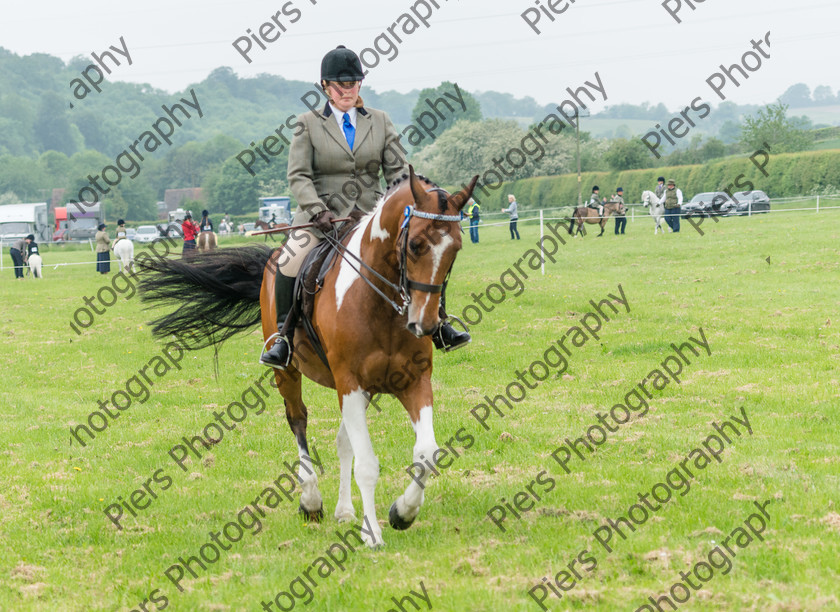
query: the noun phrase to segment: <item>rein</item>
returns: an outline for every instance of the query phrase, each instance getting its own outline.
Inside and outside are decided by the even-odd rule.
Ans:
[[[438,284],[426,284],[407,278],[407,257],[408,227],[412,217],[416,217],[429,220],[452,222],[460,222],[460,216],[429,213],[416,210],[415,206],[407,205],[404,212],[405,219],[401,225],[397,240],[400,244],[399,271],[399,283],[394,283],[375,270],[358,256],[348,250],[346,246],[330,234],[324,234],[326,240],[338,251],[341,256],[377,294],[381,297],[400,315],[404,314],[410,301],[410,289],[432,293],[441,293],[446,283]],[[390,298],[369,279],[362,275],[360,269],[351,262],[348,255],[354,259],[359,266],[369,272],[389,288],[398,294],[401,305]],[[447,272],[446,280],[449,276],[451,269]],[[438,188],[434,190],[444,191]]]

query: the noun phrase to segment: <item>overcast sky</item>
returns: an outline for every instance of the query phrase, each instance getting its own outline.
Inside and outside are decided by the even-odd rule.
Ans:
[[[389,54],[367,53],[371,63],[379,56],[379,65],[372,69],[364,84],[380,91],[391,89],[403,92],[450,80],[471,91],[493,90],[534,97],[540,104],[563,101],[566,87],[578,87],[599,72],[608,99],[593,108],[619,103],[663,102],[671,109],[688,105],[697,96],[714,103],[721,102],[705,81],[723,65],[734,64],[770,31],[769,58],[738,87],[728,84],[722,92],[735,103],[769,103],[796,82],[840,88],[840,7],[836,0],[705,0],[691,9],[689,0],[667,0],[683,23],[677,23],[658,0],[441,0],[435,9],[431,0],[362,0],[355,2],[329,0],[258,0],[247,2],[208,0],[147,0],[129,3],[100,0],[4,2],[0,31],[0,45],[20,55],[43,52],[65,59],[102,51],[124,39],[133,63],[115,68],[109,79],[146,83],[173,93],[205,78],[215,67],[230,66],[240,77],[266,73],[315,82],[323,53],[341,43],[360,53],[397,20],[398,56],[389,62]],[[278,18],[288,30],[263,50],[252,41],[250,65],[231,44],[250,29],[255,33],[285,6],[288,15]],[[412,6],[423,16],[429,6],[428,28],[421,24],[410,36],[404,33]],[[532,21],[538,13],[539,36],[521,16],[528,9]],[[560,14],[552,13],[553,21],[538,9],[553,2]],[[380,38],[380,49],[388,51],[385,39]]]

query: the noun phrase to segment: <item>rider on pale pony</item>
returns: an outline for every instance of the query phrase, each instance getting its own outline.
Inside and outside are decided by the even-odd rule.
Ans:
[[[340,46],[326,54],[321,63],[321,87],[329,101],[322,111],[311,111],[299,117],[299,127],[291,141],[287,174],[291,190],[298,204],[289,237],[279,256],[275,285],[275,298],[278,332],[265,342],[274,341],[273,346],[262,354],[260,363],[282,370],[289,364],[292,352],[290,339],[283,335],[284,326],[291,333],[295,325],[286,325],[292,305],[295,280],[306,256],[321,240],[325,233],[334,232],[333,220],[351,215],[358,218],[374,209],[381,196],[379,173],[381,166],[387,185],[407,172],[407,165],[396,129],[387,114],[382,111],[364,107],[359,91],[364,76],[360,60],[353,51]],[[454,331],[442,311],[440,328],[433,335],[434,344],[441,349],[452,350],[470,342],[469,333]],[[296,229],[306,224],[314,224],[314,228]],[[445,303],[442,295],[441,311]]]

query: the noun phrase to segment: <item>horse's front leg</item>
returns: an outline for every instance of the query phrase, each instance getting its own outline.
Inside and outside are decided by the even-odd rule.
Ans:
[[[368,547],[375,548],[384,544],[380,527],[377,521],[375,507],[375,489],[379,474],[379,463],[373,449],[366,420],[366,411],[371,397],[359,386],[352,388],[345,385],[337,384],[342,413],[342,424],[351,447],[351,452],[355,457],[354,474],[361,495],[364,515],[361,537]],[[348,454],[345,448],[343,453],[346,460]],[[342,473],[346,469],[342,460]]]
[[[439,447],[435,439],[433,424],[433,401],[430,378],[427,372],[416,384],[408,388],[398,398],[407,410],[415,432],[415,443],[413,449],[413,464],[409,469],[412,480],[403,494],[392,505],[389,512],[389,521],[392,527],[399,530],[407,529],[415,520],[423,503],[426,483],[430,470],[426,465],[435,465],[436,459],[435,454]]]

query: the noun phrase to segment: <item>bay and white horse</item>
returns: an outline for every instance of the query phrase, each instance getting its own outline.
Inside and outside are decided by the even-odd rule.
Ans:
[[[217,247],[218,240],[215,232],[211,231],[201,231],[198,236],[197,243],[198,251],[202,253],[211,251]]]
[[[672,231],[665,221],[665,211],[664,204],[661,204],[655,193],[648,190],[644,190],[642,198],[642,202],[645,207],[650,207],[650,213],[655,222],[655,236],[661,230],[663,234],[666,232],[666,227],[669,232]]]
[[[302,396],[302,376],[335,390],[342,414],[337,439],[340,475],[335,516],[338,521],[353,520],[355,514],[351,496],[351,469],[361,494],[365,526],[361,537],[372,549],[384,543],[375,508],[375,490],[380,470],[367,425],[366,412],[371,397],[379,392],[393,395],[404,405],[415,433],[412,470],[410,483],[388,511],[390,525],[400,531],[408,528],[417,517],[424,502],[428,476],[439,451],[433,426],[432,335],[440,323],[439,306],[442,289],[461,247],[460,212],[470,198],[479,177],[453,195],[415,174],[409,165],[409,174],[391,184],[377,206],[340,242],[332,237],[332,245],[342,253],[312,297],[311,315],[302,313],[297,328],[294,352],[296,356],[311,355],[309,359],[293,360],[285,371],[275,370],[276,387],[284,399],[286,417],[298,446],[302,512],[308,520],[319,521],[323,516],[323,501],[309,452],[307,435],[308,411]],[[266,342],[276,335],[275,272],[281,251],[254,245],[235,249],[219,249],[191,260],[169,259],[140,264],[148,271],[139,285],[144,303],[179,304],[178,309],[153,322],[153,334],[166,338],[174,330],[199,339],[195,347],[219,343],[261,321]],[[408,366],[410,381],[406,384],[390,375]],[[308,320],[312,335],[303,325]]]

